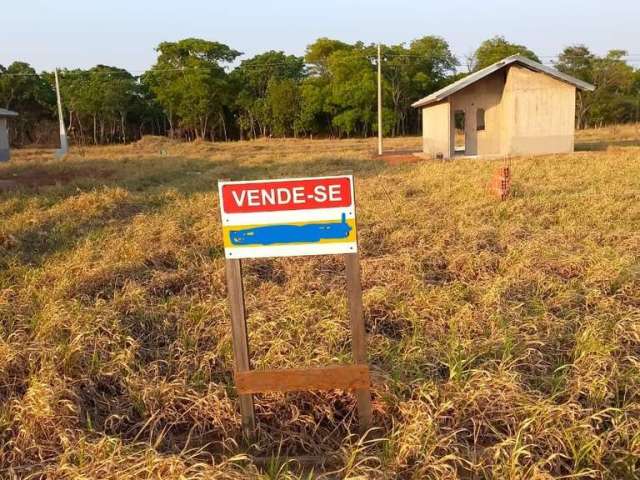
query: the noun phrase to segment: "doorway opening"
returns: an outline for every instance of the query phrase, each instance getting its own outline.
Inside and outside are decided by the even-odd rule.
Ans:
[[[464,110],[456,110],[454,113],[454,122],[455,126],[454,143],[454,154],[459,155],[464,155],[466,150],[466,115]]]

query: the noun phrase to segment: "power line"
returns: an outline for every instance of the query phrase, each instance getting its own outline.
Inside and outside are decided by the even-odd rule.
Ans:
[[[119,75],[137,78],[141,75],[147,73],[161,73],[195,71],[207,71],[226,67],[210,65],[212,66],[179,67],[171,68],[150,68],[146,70],[136,69],[122,69],[115,71],[101,71],[81,70],[59,71],[60,77],[92,75],[118,76]],[[232,71],[238,69],[259,69],[267,67],[291,66],[291,63],[285,62],[269,62],[271,63],[253,64],[241,64],[235,67]],[[604,60],[621,61],[633,65],[640,64],[640,54],[630,54],[617,59],[609,59],[606,57],[595,57],[594,60]],[[44,71],[40,73],[20,73],[0,72],[0,76],[17,77],[40,77],[46,75],[53,75],[52,72]],[[391,57],[398,58],[411,58],[429,60],[433,60],[433,57],[415,54],[401,54],[387,53],[382,55],[383,58]],[[536,55],[540,58],[553,59],[560,60],[560,56],[564,59],[584,59],[584,56],[564,56],[560,55]],[[374,55],[365,54],[356,56],[364,59],[373,60]],[[554,66],[558,63],[548,60],[540,63],[550,66]],[[304,64],[304,66],[308,67],[314,64]]]
[[[59,71],[60,77],[72,76],[97,75],[116,76],[120,75],[137,77],[134,74],[178,72],[193,71],[203,71],[203,72],[215,70],[223,67],[210,65],[212,66],[187,67],[167,68],[158,69],[152,68],[145,70],[132,70],[122,69],[122,71],[92,71],[92,69],[75,71]],[[48,75],[53,75],[53,72],[48,72],[44,71],[40,73],[20,73],[0,72],[0,76],[25,77],[33,76],[38,77]],[[283,63],[272,63],[252,65],[245,65],[235,68],[259,68],[275,66],[290,66],[290,63],[281,62]]]

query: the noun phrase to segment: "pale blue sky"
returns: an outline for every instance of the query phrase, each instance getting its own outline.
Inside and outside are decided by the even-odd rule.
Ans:
[[[159,42],[193,36],[223,42],[249,56],[271,49],[302,55],[306,45],[322,35],[347,41],[399,43],[430,34],[443,36],[461,60],[486,38],[499,34],[514,42],[525,44],[541,56],[556,55],[564,46],[583,42],[599,54],[613,48],[627,49],[636,66],[640,66],[640,0],[457,0],[367,0],[276,1],[160,0],[14,0],[3,1],[0,10],[0,64],[6,65],[17,59],[29,62],[38,70],[56,67],[90,67],[97,64],[113,65],[136,71],[147,69],[155,60],[154,48]]]

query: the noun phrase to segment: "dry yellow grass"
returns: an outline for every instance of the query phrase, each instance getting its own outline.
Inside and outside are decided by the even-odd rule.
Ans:
[[[577,142],[582,143],[591,141],[594,142],[614,144],[621,141],[631,141],[640,142],[640,124],[635,124],[615,125],[599,128],[583,130],[577,132]]]
[[[567,155],[513,159],[513,197],[502,203],[487,194],[486,187],[499,161],[462,160],[390,166],[370,158],[375,141],[275,140],[222,144],[179,144],[151,137],[131,146],[76,150],[63,162],[51,160],[51,151],[17,150],[11,163],[0,166],[0,177],[13,187],[0,194],[0,478],[194,479],[199,478],[638,478],[640,470],[640,147],[630,145]],[[258,396],[257,411],[261,429],[255,446],[242,445],[232,375],[231,343],[215,180],[326,174],[353,169],[357,179],[362,275],[377,430],[370,441],[354,436],[353,398],[346,392],[324,392]],[[252,354],[255,368],[319,365],[349,360],[350,346],[342,263],[337,257],[249,261],[246,265],[246,291]],[[593,150],[608,140],[634,140],[630,126],[611,131],[581,132],[577,140]],[[323,457],[326,464],[303,468],[278,458],[299,455]],[[419,147],[419,138],[391,140],[386,145],[399,150]]]

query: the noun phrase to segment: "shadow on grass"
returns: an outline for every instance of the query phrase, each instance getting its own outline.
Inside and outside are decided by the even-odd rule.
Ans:
[[[95,214],[84,216],[74,220],[66,217],[72,213],[58,212],[46,216],[40,221],[35,220],[23,223],[18,230],[8,231],[8,241],[0,244],[0,268],[7,268],[11,264],[16,262],[33,267],[41,266],[50,256],[70,250],[89,237],[99,235],[100,231],[112,225],[120,225],[128,223],[137,215],[151,213],[159,210],[167,204],[168,199],[157,196],[140,201],[136,198],[127,198],[117,201],[106,209]],[[72,196],[72,192],[55,200],[62,201]],[[83,214],[80,210],[73,213]],[[28,194],[24,189],[21,193]]]
[[[628,140],[596,141],[588,141],[576,143],[575,147],[575,151],[606,151],[610,147],[633,147],[640,146],[640,139],[636,139],[632,140]]]
[[[203,193],[216,194],[218,178],[234,180],[314,175],[327,175],[351,172],[360,177],[375,175],[387,167],[382,161],[332,158],[315,162],[294,162],[262,161],[258,163],[184,158],[161,157],[156,159],[78,160],[37,164],[20,163],[0,168],[0,180],[11,181],[17,187],[6,191],[0,190],[0,200],[13,198],[22,200],[11,210],[13,214],[31,208],[46,209],[84,192],[102,188],[120,188],[129,192],[132,198],[97,216],[91,216],[75,222],[66,221],[59,214],[42,222],[26,225],[17,232],[11,232],[11,245],[0,253],[0,266],[5,267],[12,261],[39,266],[51,255],[69,250],[89,236],[114,223],[125,224],[138,214],[149,214],[165,208],[170,200],[162,194],[170,189],[188,197]]]
[[[94,188],[98,186],[115,186],[139,192],[154,188],[174,188],[185,194],[215,190],[217,179],[246,180],[292,176],[332,175],[350,172],[360,177],[367,177],[378,174],[387,167],[382,160],[370,160],[329,158],[311,162],[307,161],[299,162],[292,161],[284,162],[266,160],[256,163],[233,160],[211,160],[180,157],[161,157],[156,159],[124,159],[115,161],[105,160],[75,160],[68,162],[46,163],[34,165],[22,163],[8,166],[0,169],[0,180],[11,182],[18,188],[10,191],[0,191],[0,195],[18,195],[22,192],[38,196],[62,196],[76,193],[78,189]]]

